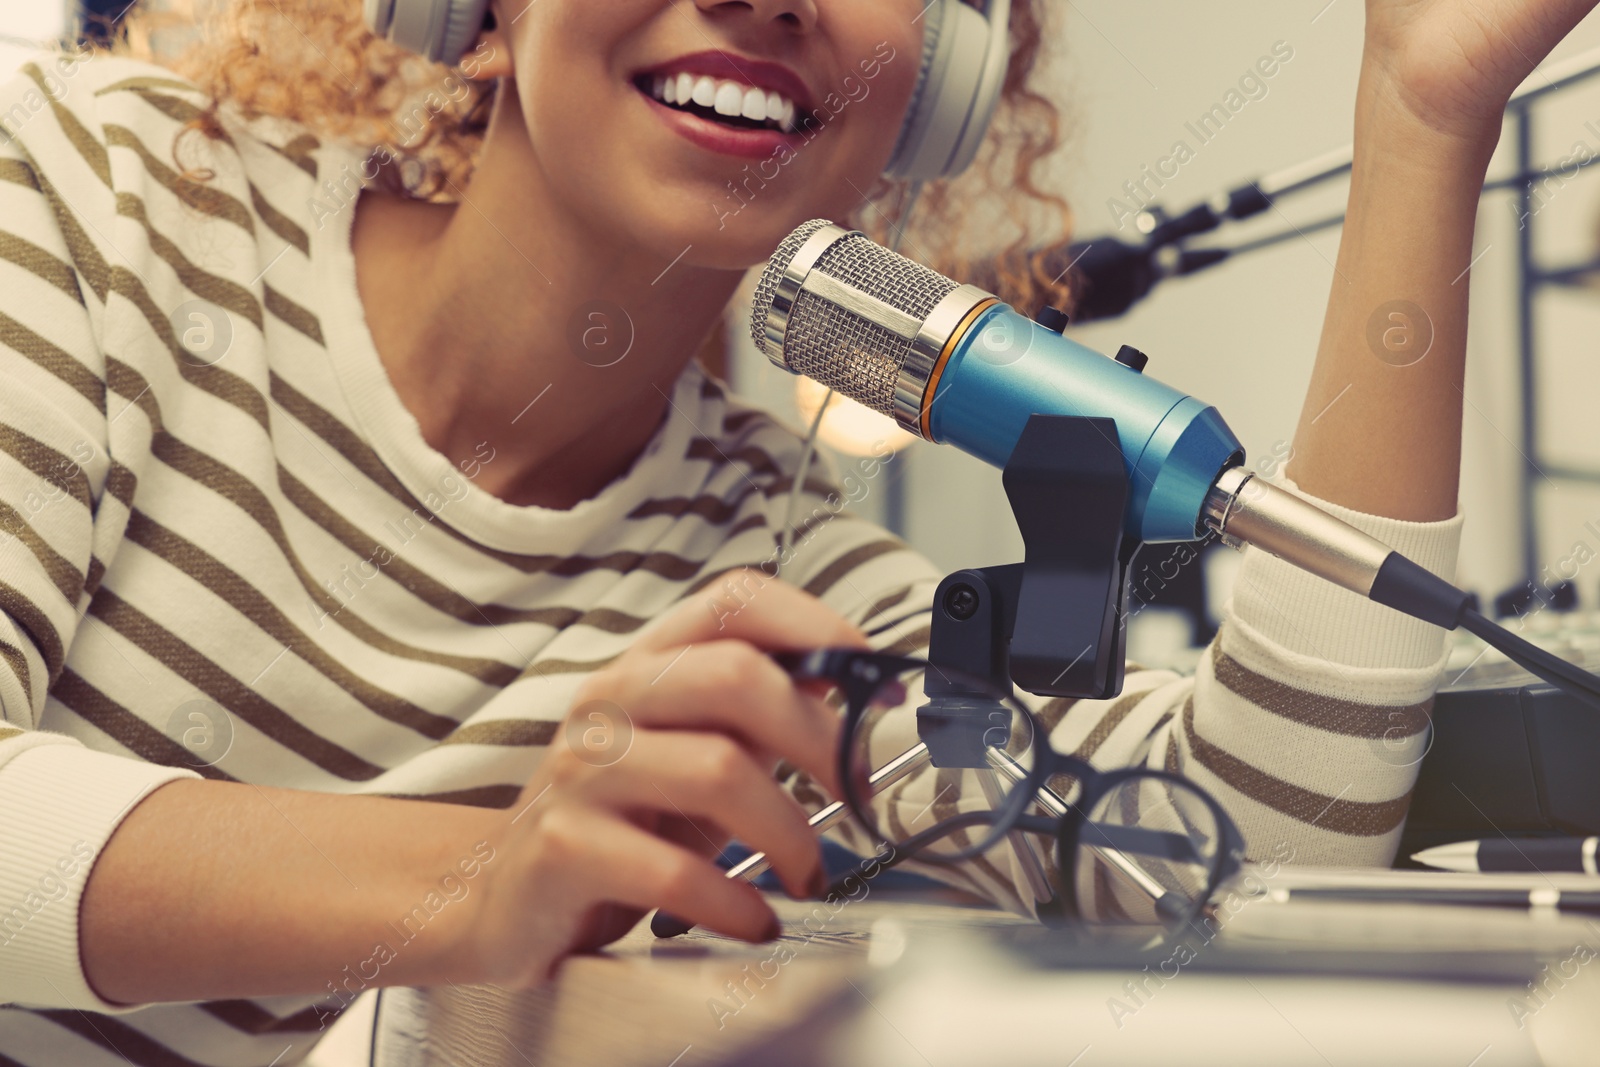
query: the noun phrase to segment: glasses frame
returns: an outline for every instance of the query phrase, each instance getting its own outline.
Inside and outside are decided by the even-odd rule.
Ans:
[[[846,808],[878,846],[889,846],[899,858],[913,857],[936,866],[953,866],[990,850],[1016,830],[1055,838],[1060,912],[1065,919],[1083,917],[1077,890],[1077,860],[1084,848],[1093,849],[1150,897],[1161,918],[1185,923],[1212,903],[1219,888],[1241,869],[1244,849],[1243,835],[1221,804],[1203,786],[1180,774],[1137,766],[1101,771],[1082,758],[1055,750],[1038,716],[1011,693],[1004,692],[991,681],[948,670],[925,659],[851,648],[826,648],[804,652],[776,653],[773,657],[793,680],[830,682],[845,696],[845,713],[836,766]],[[1033,759],[1025,770],[1016,765],[1004,774],[1011,780],[1000,805],[994,809],[959,813],[898,842],[884,836],[869,813],[871,796],[863,793],[852,763],[853,739],[880,688],[894,677],[915,670],[934,672],[974,695],[998,699],[1025,718],[1033,738]],[[1085,841],[1084,828],[1100,826],[1088,816],[1111,791],[1131,781],[1148,781],[1181,787],[1199,799],[1215,820],[1219,838],[1216,854],[1210,862],[1205,892],[1195,901],[1169,891],[1134,865],[1116,848]],[[946,854],[930,854],[927,847],[957,831],[987,825],[982,841]],[[1193,853],[1192,838],[1174,832],[1118,827],[1127,835],[1166,845],[1170,855],[1181,843]],[[1048,782],[1059,774],[1072,776],[1080,788],[1071,802],[1049,788]],[[1035,815],[1028,812],[1036,804],[1044,806],[1047,795],[1060,801],[1060,814]],[[890,864],[874,863],[874,871]]]

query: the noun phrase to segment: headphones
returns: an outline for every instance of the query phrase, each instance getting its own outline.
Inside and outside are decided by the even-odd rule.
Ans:
[[[987,0],[983,13],[960,0],[932,0],[920,17],[925,23],[918,78],[906,117],[885,172],[888,178],[919,181],[956,177],[973,161],[988,129],[1000,97],[1009,57],[1010,0]],[[365,23],[374,33],[434,61],[453,65],[459,62],[481,30],[489,0],[364,0]]]

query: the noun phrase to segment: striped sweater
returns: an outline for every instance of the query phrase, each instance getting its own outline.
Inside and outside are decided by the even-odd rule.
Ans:
[[[274,121],[227,118],[227,141],[185,137],[182,159],[210,175],[186,180],[173,165],[173,139],[204,98],[165,69],[120,58],[65,62],[45,54],[0,88],[0,815],[0,1005],[0,1066],[292,1064],[315,1043],[334,995],[120,1008],[101,1000],[85,980],[78,953],[78,904],[91,864],[127,811],[152,789],[181,776],[505,807],[532,773],[586,674],[616,659],[648,622],[737,567],[771,564],[800,447],[793,432],[692,367],[681,375],[665,422],[628,473],[567,512],[509,505],[473,482],[495,450],[456,465],[428,446],[385,374],[357,297],[349,231],[365,153]],[[1222,631],[1194,677],[1133,670],[1119,699],[1045,705],[1056,744],[1110,766],[1144,759],[1183,770],[1217,793],[1259,854],[1288,842],[1304,862],[1387,863],[1398,840],[1430,696],[1444,658],[1442,635],[1259,555],[1248,556]],[[821,477],[805,487],[804,524],[783,575],[872,632],[878,645],[909,653],[925,647],[936,569],[899,541],[841,508],[841,496]],[[1402,523],[1332,509],[1441,574],[1453,571],[1460,522]],[[1010,874],[983,863],[957,875],[994,899],[1018,906]],[[788,782],[803,803],[821,803],[816,787],[791,772]],[[850,478],[884,477],[884,463],[873,459]]]

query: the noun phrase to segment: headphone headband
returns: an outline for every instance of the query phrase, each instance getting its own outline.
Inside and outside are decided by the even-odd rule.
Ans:
[[[998,104],[1009,59],[1010,0],[988,0],[982,13],[960,0],[933,0],[924,12],[924,38],[916,87],[885,173],[889,178],[920,181],[954,177],[966,169],[976,156]],[[363,0],[364,20],[374,33],[436,62],[456,65],[481,30],[489,0]]]

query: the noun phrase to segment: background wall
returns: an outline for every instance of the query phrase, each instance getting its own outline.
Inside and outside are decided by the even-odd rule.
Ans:
[[[1364,20],[1361,0],[1235,0],[1203,4],[1166,0],[1074,0],[1056,5],[1059,63],[1053,75],[1058,97],[1075,111],[1076,132],[1060,182],[1078,213],[1077,238],[1134,235],[1131,223],[1118,235],[1108,203],[1183,138],[1198,150],[1159,193],[1160,203],[1179,210],[1241,181],[1294,164],[1349,142]],[[1253,455],[1264,455],[1292,437],[1315,351],[1340,237],[1335,228],[1233,261],[1191,278],[1168,281],[1124,318],[1068,330],[1081,342],[1110,353],[1126,342],[1151,355],[1150,372],[1217,405]],[[1521,459],[1512,272],[1517,224],[1509,193],[1483,201],[1471,280],[1473,302],[1462,502],[1468,516],[1461,580],[1491,597],[1521,578],[1514,478]],[[1020,553],[996,472],[951,449],[916,443],[904,456],[908,538],[947,569],[1007,561]],[[1541,298],[1543,439],[1548,457],[1600,466],[1596,402],[1600,395],[1600,294],[1586,289]],[[1552,194],[1537,219],[1540,252],[1553,264],[1594,257],[1599,180],[1586,173]],[[1600,155],[1599,79],[1541,106],[1538,144],[1542,159],[1553,164],[1581,140]],[[1545,530],[1539,559],[1550,566],[1569,556],[1579,537],[1600,553],[1600,537],[1583,530],[1583,522],[1600,518],[1600,492],[1550,484],[1541,491]],[[1260,99],[1252,100],[1203,147],[1187,128],[1280,40],[1293,50]],[[1227,231],[1229,241],[1342,212],[1347,184],[1340,181],[1317,193],[1296,196],[1255,226]],[[736,322],[741,347],[733,374],[740,389],[792,409],[792,384],[753,350]],[[1600,18],[1592,15],[1553,53],[1556,60],[1600,46]],[[1586,603],[1596,604],[1600,567],[1590,567],[1577,578]],[[877,491],[861,510],[880,517],[884,494]],[[1505,138],[1490,175],[1510,167]]]

